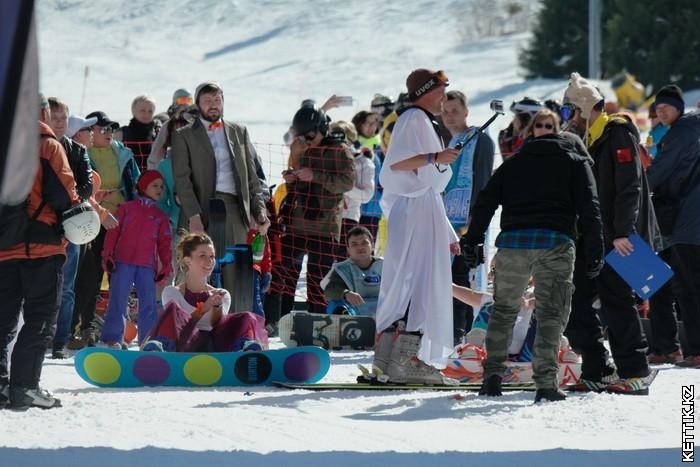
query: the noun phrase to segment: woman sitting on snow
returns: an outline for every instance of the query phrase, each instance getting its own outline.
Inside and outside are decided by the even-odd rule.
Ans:
[[[261,350],[267,347],[268,336],[264,326],[264,318],[250,312],[228,313],[231,303],[231,296],[227,290],[215,288],[208,284],[208,279],[217,263],[212,239],[204,233],[188,233],[182,237],[177,246],[177,256],[178,264],[185,276],[185,281],[177,286],[168,286],[163,290],[162,297],[164,311],[153,330],[149,341],[143,346],[143,350],[172,350],[180,352],[229,352],[243,350]]]

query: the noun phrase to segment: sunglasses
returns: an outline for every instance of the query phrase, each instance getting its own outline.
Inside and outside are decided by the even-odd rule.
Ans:
[[[99,127],[99,133],[103,134],[113,133],[114,131],[115,130],[111,127]]]
[[[535,123],[534,127],[538,129],[547,128],[545,129],[551,130],[555,127],[552,124],[548,123],[545,124],[541,123],[537,122],[539,123]]]
[[[306,142],[310,142],[314,140],[316,138],[317,134],[316,132],[312,131],[302,135],[302,137]]]
[[[563,121],[569,121],[574,115],[577,108],[574,104],[568,103],[564,104],[563,104],[560,110],[560,115]]]

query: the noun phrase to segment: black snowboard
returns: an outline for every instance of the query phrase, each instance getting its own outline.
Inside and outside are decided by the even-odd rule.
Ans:
[[[328,315],[298,312],[292,314],[292,327],[289,340],[296,342],[296,346],[314,345],[322,347],[327,350],[334,349],[353,349],[360,350],[373,348],[376,330],[376,325],[373,317],[362,316]]]

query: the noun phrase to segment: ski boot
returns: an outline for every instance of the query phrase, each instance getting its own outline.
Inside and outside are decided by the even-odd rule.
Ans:
[[[495,374],[493,374],[484,379],[481,387],[478,394],[482,396],[497,397],[502,396],[502,376]]]
[[[386,371],[389,382],[400,384],[452,385],[458,384],[458,381],[444,376],[441,371],[421,361],[417,356],[418,351],[420,346],[421,336],[403,332],[399,332],[391,351],[390,361]]]

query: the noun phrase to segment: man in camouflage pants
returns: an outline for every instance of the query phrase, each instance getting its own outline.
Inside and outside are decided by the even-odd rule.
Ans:
[[[484,362],[484,380],[480,395],[500,396],[507,351],[523,294],[530,278],[534,278],[537,324],[532,375],[537,388],[535,402],[564,400],[566,395],[557,388],[558,354],[560,337],[568,319],[573,288],[574,242],[577,217],[587,240],[588,275],[595,276],[602,266],[603,243],[599,205],[588,156],[581,152],[580,140],[576,136],[550,134],[530,139],[519,152],[500,166],[478,197],[466,235],[460,241],[468,266],[474,267],[482,261],[479,248],[496,208],[502,204],[501,231],[496,241],[494,307],[489,322],[486,339],[487,357]]]

